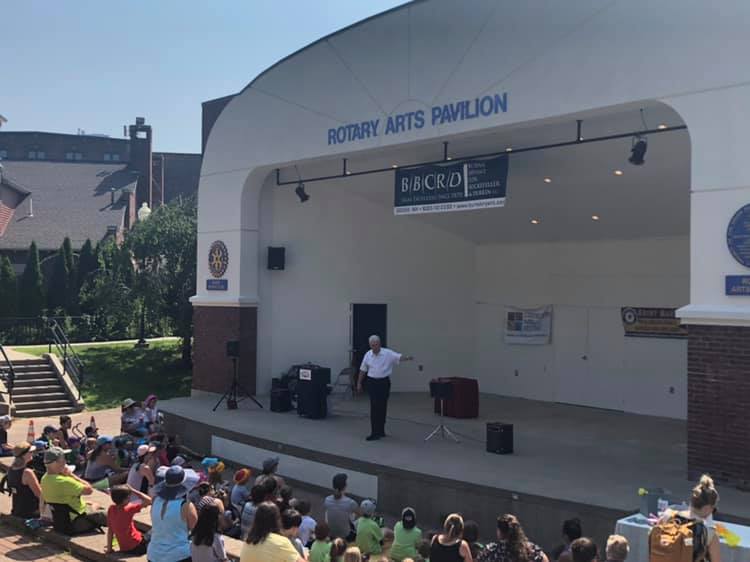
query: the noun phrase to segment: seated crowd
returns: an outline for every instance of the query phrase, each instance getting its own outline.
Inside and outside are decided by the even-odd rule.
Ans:
[[[12,514],[29,520],[47,515],[57,530],[71,535],[107,525],[105,552],[116,550],[161,562],[219,562],[227,559],[223,535],[243,540],[240,562],[551,562],[623,562],[628,554],[627,539],[613,534],[602,557],[593,541],[584,537],[579,519],[564,521],[561,545],[547,554],[527,537],[518,519],[509,513],[498,517],[493,541],[482,545],[478,525],[456,513],[446,516],[441,529],[425,532],[418,526],[416,509],[406,506],[392,529],[386,527],[374,501],[367,499],[359,503],[347,494],[347,474],[336,474],[332,480],[332,493],[322,501],[322,521],[313,519],[310,501],[296,498],[292,489],[278,473],[279,458],[267,458],[255,479],[249,467],[237,469],[229,481],[224,479],[225,463],[213,457],[190,461],[161,429],[155,396],[149,396],[141,409],[130,399],[123,403],[123,435],[116,438],[99,435],[95,426],[88,426],[80,436],[66,415],[61,417],[59,427],[46,426],[40,439],[33,443],[23,442],[9,448],[14,460],[7,474],[7,487],[12,493]],[[693,493],[692,507],[686,517],[698,517],[714,507],[719,499],[709,478],[704,477]],[[88,512],[84,498],[96,489],[108,490],[112,501],[105,514]],[[133,524],[134,515],[149,505],[151,509],[151,531],[146,537]]]

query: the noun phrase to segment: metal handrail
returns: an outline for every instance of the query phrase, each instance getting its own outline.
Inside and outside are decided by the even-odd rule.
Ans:
[[[48,326],[50,335],[49,346],[49,353],[52,353],[52,345],[54,344],[58,353],[62,358],[63,374],[69,374],[76,385],[79,399],[81,398],[81,387],[84,381],[84,365],[82,361],[71,345],[63,329],[53,317],[48,320]]]
[[[4,348],[2,344],[0,344],[0,352],[5,359],[8,367],[8,374],[3,377],[6,383],[6,387],[8,392],[9,400],[9,404],[12,403],[12,396],[15,380],[15,371],[13,365]]]

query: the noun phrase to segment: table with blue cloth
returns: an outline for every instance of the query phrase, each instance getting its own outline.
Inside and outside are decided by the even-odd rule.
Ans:
[[[630,543],[630,553],[628,557],[628,562],[649,562],[649,533],[651,526],[643,515],[637,514],[618,520],[616,524],[615,533],[624,536]],[[721,562],[750,562],[750,527],[720,521],[715,522],[723,525],[727,530],[740,536],[740,544],[735,547],[731,547],[721,538]]]

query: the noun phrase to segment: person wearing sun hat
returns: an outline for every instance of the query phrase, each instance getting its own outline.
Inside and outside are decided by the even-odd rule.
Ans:
[[[7,484],[12,494],[12,506],[11,515],[27,519],[39,517],[42,492],[40,484],[34,471],[29,466],[36,447],[24,441],[17,444],[12,449],[14,460],[7,473]]]
[[[142,444],[136,449],[137,461],[130,467],[126,481],[127,485],[142,493],[148,493],[149,488],[155,484],[155,474],[156,462],[154,454],[157,449],[154,445]],[[141,498],[136,494],[131,494],[130,502],[141,504]]]
[[[154,487],[155,495],[151,509],[152,528],[150,541],[148,546],[147,555],[148,560],[163,562],[178,562],[191,558],[191,551],[189,535],[196,523],[198,516],[195,506],[190,501],[183,501],[188,492],[186,485],[187,473],[179,466],[169,466],[164,475],[164,480]]]
[[[250,495],[250,490],[249,483],[252,473],[249,468],[241,468],[234,473],[234,484],[231,491],[230,498],[230,503],[237,514],[241,513],[243,507]]]
[[[121,428],[122,432],[141,437],[145,436],[148,432],[145,421],[145,415],[137,406],[136,402],[130,398],[126,398],[122,403]]]

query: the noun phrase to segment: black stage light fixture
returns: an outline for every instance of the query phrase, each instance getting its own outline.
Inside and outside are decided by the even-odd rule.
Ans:
[[[300,181],[298,185],[295,189],[295,192],[298,197],[299,198],[301,203],[303,203],[307,201],[310,197],[305,191],[304,183]]]
[[[647,142],[645,137],[635,137],[631,150],[631,155],[628,160],[631,164],[636,165],[643,165],[645,161],[644,159],[647,148]]]

